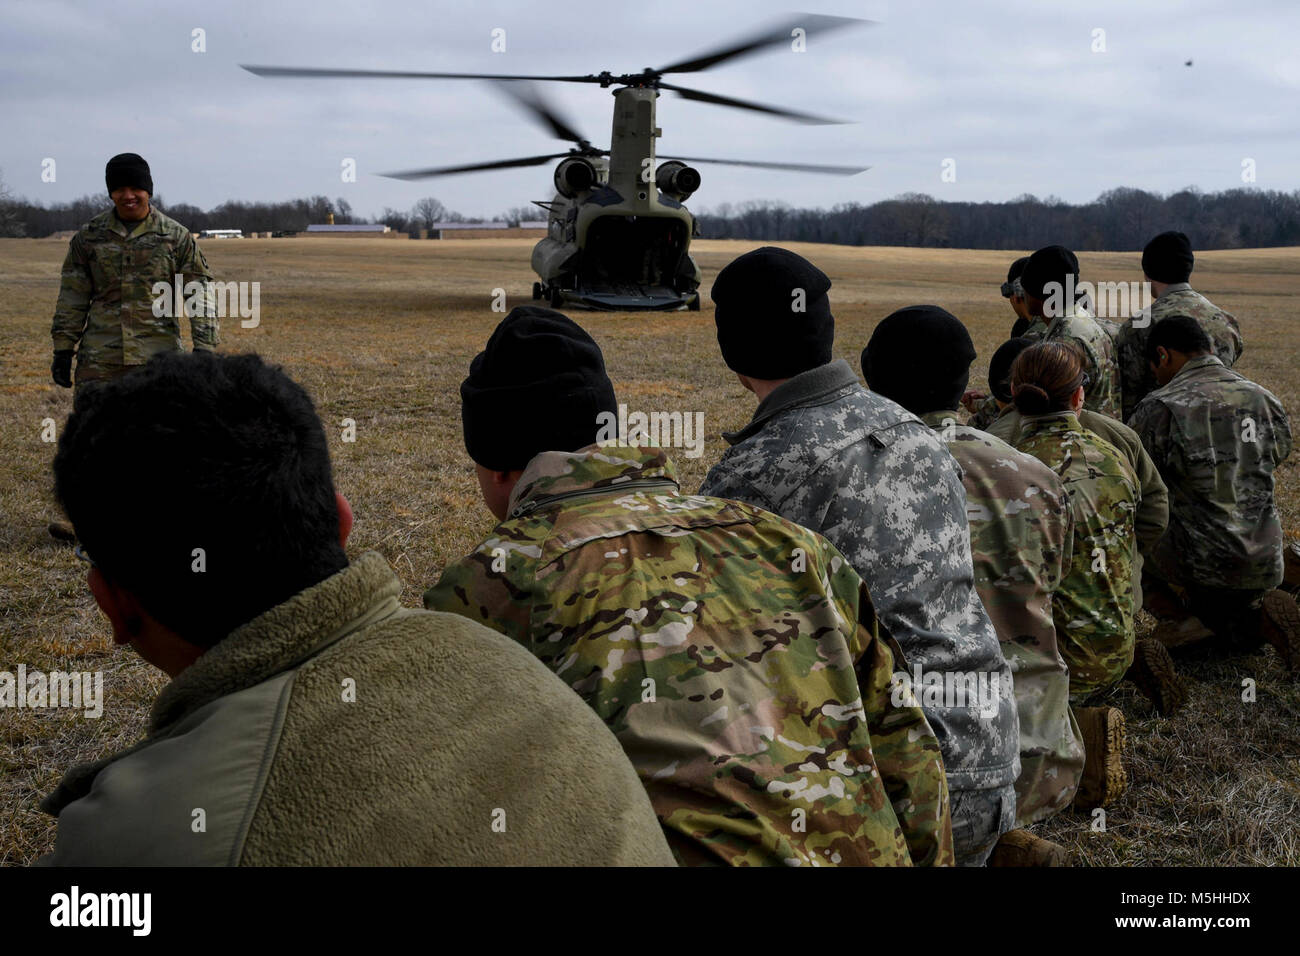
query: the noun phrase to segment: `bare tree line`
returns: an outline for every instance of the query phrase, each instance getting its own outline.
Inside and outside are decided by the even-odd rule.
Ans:
[[[1245,188],[1205,194],[1191,187],[1166,196],[1129,187],[1107,191],[1090,203],[1072,205],[1052,196],[1042,200],[1028,194],[1006,202],[942,202],[928,195],[911,193],[869,205],[850,203],[823,209],[797,209],[781,202],[757,201],[697,211],[702,237],[838,243],[842,244],[1001,249],[1031,249],[1058,243],[1079,250],[1137,251],[1156,233],[1174,228],[1187,233],[1195,248],[1245,248],[1300,245],[1300,189],[1291,193]]]
[[[1054,197],[1021,196],[1006,202],[948,202],[913,192],[868,205],[846,202],[828,210],[795,208],[778,201],[754,201],[697,210],[701,237],[847,244],[998,249],[1032,249],[1057,242],[1079,250],[1138,250],[1156,233],[1170,228],[1187,232],[1195,248],[1245,248],[1300,245],[1300,190],[1290,192],[1243,188],[1208,194],[1190,187],[1167,196],[1131,188],[1108,190],[1091,203],[1072,205]],[[429,227],[436,222],[481,222],[448,209],[434,197],[423,197],[407,213],[387,207],[371,221],[356,217],[348,201],[319,196],[272,203],[230,200],[208,210],[186,203],[167,203],[160,195],[154,204],[193,230],[234,228],[249,232],[298,232],[313,223],[376,221],[403,233]],[[39,237],[78,228],[109,205],[106,197],[89,195],[73,201],[46,205],[11,196],[0,178],[0,236]],[[492,218],[514,224],[544,216],[534,205],[507,209]]]

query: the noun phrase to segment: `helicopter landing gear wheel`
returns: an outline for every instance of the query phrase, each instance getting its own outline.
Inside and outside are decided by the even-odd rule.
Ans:
[[[543,288],[541,284],[535,281],[532,286],[532,300],[540,300],[543,296]]]
[[[697,292],[688,304],[688,311],[698,312],[701,308],[701,297]]]
[[[560,308],[563,304],[563,296],[561,292],[558,288],[551,288],[549,301],[552,308]]]

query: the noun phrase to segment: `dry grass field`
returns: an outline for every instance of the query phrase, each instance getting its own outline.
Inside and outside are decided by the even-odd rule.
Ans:
[[[255,351],[284,366],[312,394],[330,435],[337,483],[356,511],[350,552],[381,551],[405,583],[404,602],[413,607],[447,562],[468,551],[491,525],[461,443],[458,384],[501,316],[491,311],[493,288],[505,288],[510,306],[529,301],[528,240],[426,242],[283,240],[209,241],[203,246],[218,278],[261,282],[261,324],[251,331],[225,321],[223,351]],[[45,533],[54,512],[49,465],[55,448],[41,441],[42,419],[65,420],[72,394],[49,383],[49,327],[65,243],[46,240],[0,240],[0,414],[4,435],[0,471],[0,669],[104,671],[106,707],[97,721],[69,711],[0,710],[0,863],[24,864],[52,848],[55,826],[36,806],[68,765],[126,746],[142,736],[150,701],[166,680],[128,650],[117,649],[85,586],[85,565]],[[1136,691],[1122,690],[1119,701],[1129,717],[1130,791],[1109,811],[1103,832],[1086,816],[1065,814],[1039,828],[1087,865],[1300,865],[1300,684],[1288,680],[1268,648],[1256,656],[1227,661],[1186,660],[1183,666],[1194,686],[1190,705],[1174,719],[1157,718]],[[858,354],[876,323],[895,308],[920,302],[943,305],[968,323],[980,354],[971,381],[983,386],[989,355],[1006,336],[1014,317],[997,290],[1013,253],[794,245],[832,276],[838,354],[858,369]],[[720,361],[707,295],[702,313],[573,315],[599,341],[621,400],[635,408],[704,411],[706,439],[702,458],[677,457],[686,490],[693,491],[725,447],[719,433],[744,424],[754,403]],[[1247,349],[1238,369],[1273,390],[1293,413],[1300,409],[1298,301],[1300,294],[1300,249],[1198,253],[1195,286],[1240,318]],[[1085,279],[1125,281],[1141,279],[1137,252],[1081,255]],[[1300,533],[1299,454],[1279,471],[1279,507],[1291,537]],[[695,244],[706,292],[722,265],[761,243],[718,241]],[[158,510],[193,508],[184,488],[160,489]],[[1257,681],[1257,702],[1242,703],[1240,687],[1247,676]],[[345,417],[356,421],[356,443],[340,440]]]

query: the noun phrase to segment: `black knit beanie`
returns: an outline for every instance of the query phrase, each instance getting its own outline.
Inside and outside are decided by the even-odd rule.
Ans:
[[[601,412],[617,413],[617,400],[598,345],[584,330],[566,316],[549,309],[531,305],[516,307],[496,328],[483,351],[472,360],[469,376],[461,385],[463,431],[466,450],[475,462],[496,472],[523,469],[532,458],[543,451],[575,451],[596,442],[599,427],[596,416]]]
[[[1038,299],[1046,299],[1050,297],[1045,288],[1050,283],[1060,283],[1063,295],[1068,275],[1073,275],[1076,288],[1079,280],[1079,263],[1074,253],[1061,245],[1052,245],[1039,250],[1030,256],[1020,277],[1021,285],[1026,292]]]
[[[970,335],[961,321],[944,309],[930,304],[899,309],[878,324],[861,356],[862,371],[870,389],[896,402],[918,416],[932,411],[956,409],[967,386],[970,365],[976,354]]]
[[[155,192],[148,163],[136,153],[124,153],[111,157],[106,166],[106,183],[109,194],[120,187],[130,187],[144,190],[152,197]]]
[[[741,256],[726,266],[716,278],[710,293],[714,303],[718,342],[726,365],[737,373],[760,379],[784,379],[831,362],[835,325],[827,296],[832,281],[802,256],[770,245]]]
[[[990,390],[993,396],[1002,402],[1010,403],[1012,399],[1010,380],[1010,369],[1016,357],[1027,348],[1034,344],[1035,339],[1023,337],[1013,337],[998,348],[990,360],[988,377]]]
[[[1156,236],[1144,248],[1141,262],[1143,271],[1150,279],[1171,284],[1187,282],[1194,267],[1194,256],[1189,238],[1183,232],[1167,231]]]

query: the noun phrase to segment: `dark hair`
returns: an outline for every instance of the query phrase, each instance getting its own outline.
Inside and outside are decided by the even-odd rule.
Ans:
[[[1030,257],[1017,258],[1009,268],[1005,282],[1001,285],[1001,293],[1003,297],[1008,298],[1023,294],[1023,289],[1019,287],[1017,281],[1022,275]]]
[[[1036,415],[1067,410],[1072,395],[1087,380],[1080,351],[1071,343],[1059,342],[1033,344],[1017,356],[1011,366],[1010,379],[1016,408],[1024,415]]]
[[[1149,334],[1146,349],[1146,357],[1149,362],[1155,362],[1157,358],[1157,349],[1161,347],[1190,355],[1212,352],[1213,344],[1208,334],[1195,318],[1185,315],[1172,315],[1154,324]]]
[[[86,552],[109,580],[132,593],[152,616],[186,640],[205,648],[216,644],[233,629],[347,566],[348,561],[338,539],[339,522],[326,437],[309,395],[280,369],[266,364],[256,355],[168,352],[119,379],[79,390],[54,462],[56,492]]]
[[[988,380],[991,392],[996,399],[1008,403],[1013,402],[1010,384],[1010,374],[1012,363],[1023,351],[1034,344],[1034,339],[1022,337],[1013,337],[999,347],[990,359]]]

